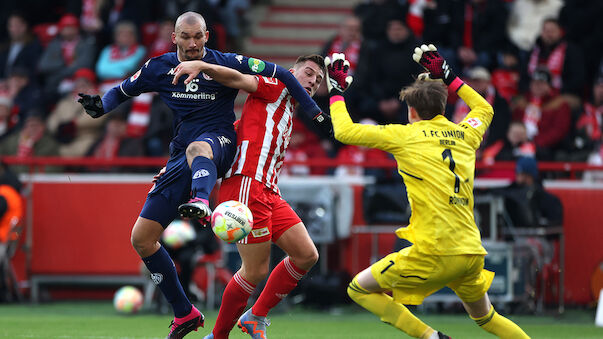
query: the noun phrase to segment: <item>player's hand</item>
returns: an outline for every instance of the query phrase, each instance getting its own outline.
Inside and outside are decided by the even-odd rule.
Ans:
[[[204,62],[199,60],[193,60],[191,61],[185,61],[180,63],[174,70],[175,71],[174,76],[172,83],[173,85],[177,85],[178,81],[180,77],[186,74],[188,75],[184,82],[185,85],[189,84],[193,79],[195,79],[202,70]]]
[[[97,118],[101,116],[105,113],[103,106],[102,101],[99,95],[91,95],[80,93],[77,94],[81,97],[77,100],[83,107],[88,115],[89,115],[93,118]]]
[[[330,115],[327,114],[323,112],[320,112],[319,114],[315,116],[312,120],[323,133],[327,136],[331,137],[334,135],[333,132],[333,128]]]
[[[432,44],[426,45],[424,44],[414,49],[413,60],[425,68],[429,73],[429,77],[432,79],[442,79],[446,85],[450,85],[455,78],[457,77],[443,57],[439,54],[436,47]]]
[[[349,86],[352,82],[353,78],[347,74],[350,66],[349,61],[345,59],[345,55],[342,53],[333,53],[331,57],[327,56],[324,60],[326,69],[327,69],[326,80],[328,91],[330,95],[341,95]]]
[[[163,167],[153,178],[152,183],[156,183],[163,174],[165,174],[166,170],[166,167]]]

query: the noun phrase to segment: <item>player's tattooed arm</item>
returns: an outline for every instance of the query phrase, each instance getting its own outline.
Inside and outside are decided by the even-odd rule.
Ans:
[[[214,64],[207,63],[200,60],[195,60],[193,61],[186,61],[181,63],[175,68],[175,72],[172,84],[176,85],[181,77],[184,75],[188,75],[184,81],[185,85],[189,83],[202,72],[209,76],[214,80],[228,87],[244,90],[249,93],[252,93],[256,91],[258,86],[258,81],[255,76],[244,74],[234,69]]]

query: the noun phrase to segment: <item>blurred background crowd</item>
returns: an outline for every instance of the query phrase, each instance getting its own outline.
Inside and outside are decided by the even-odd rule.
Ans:
[[[322,51],[308,49],[307,53],[320,52],[324,55],[343,51],[350,60],[355,81],[346,93],[349,109],[355,120],[364,123],[407,123],[406,105],[398,100],[399,89],[410,84],[421,70],[411,59],[413,48],[423,42],[435,44],[460,76],[494,105],[496,115],[477,156],[488,163],[530,157],[545,161],[577,161],[601,164],[603,95],[603,2],[582,0],[567,1],[557,0],[373,0],[358,2],[332,38],[325,42]],[[76,100],[77,92],[101,94],[132,74],[149,58],[175,50],[170,38],[175,18],[184,11],[198,11],[207,20],[210,37],[207,46],[226,52],[246,53],[242,41],[253,32],[251,10],[265,2],[250,0],[64,0],[47,2],[6,0],[0,6],[0,41],[0,155],[115,158],[122,156],[166,156],[172,133],[171,111],[152,93],[142,95],[123,104],[113,113],[98,119],[88,117]],[[321,156],[361,162],[388,158],[386,154],[351,146],[342,146],[326,136],[317,134],[301,116],[290,144],[289,159],[299,160]],[[461,121],[470,109],[451,92],[446,114],[453,122]],[[284,172],[295,174],[320,174],[320,169],[290,166]],[[347,166],[335,170],[335,174],[362,174],[362,168]],[[329,110],[324,88],[315,98],[324,110]]]

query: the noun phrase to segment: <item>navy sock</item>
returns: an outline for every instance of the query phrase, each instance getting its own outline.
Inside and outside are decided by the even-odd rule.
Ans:
[[[175,317],[181,318],[189,314],[192,308],[192,305],[186,296],[179,280],[175,266],[168,253],[162,245],[157,252],[148,257],[142,259],[144,263],[151,273],[151,277],[154,283],[158,285],[163,294],[172,306]]]
[[[212,159],[201,156],[196,156],[193,160],[191,168],[192,176],[192,180],[191,189],[193,193],[193,197],[209,200],[209,196],[217,180],[217,168]]]

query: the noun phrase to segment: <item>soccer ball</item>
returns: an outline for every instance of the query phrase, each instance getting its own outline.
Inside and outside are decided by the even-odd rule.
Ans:
[[[252,229],[253,223],[252,213],[246,205],[240,202],[234,200],[230,200],[222,203],[215,208],[212,214],[211,219],[212,230],[218,237],[227,242],[232,243],[240,240],[249,234]]]
[[[139,289],[128,285],[120,288],[116,291],[113,299],[113,303],[115,308],[119,313],[130,314],[136,313],[143,305],[143,296]]]
[[[181,247],[191,240],[195,239],[196,235],[195,229],[189,222],[182,220],[176,220],[172,221],[164,231],[162,235],[162,240],[165,245],[173,249],[177,249]]]

